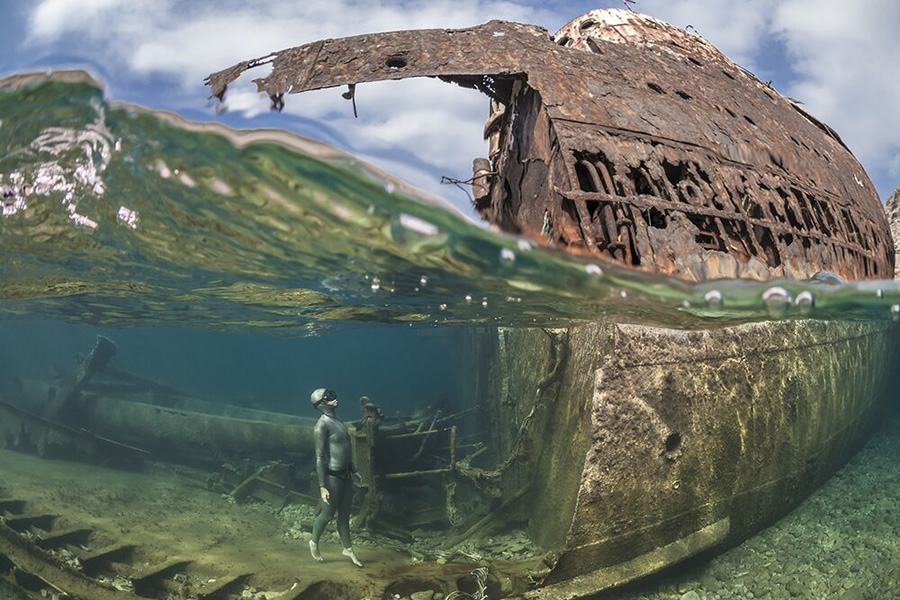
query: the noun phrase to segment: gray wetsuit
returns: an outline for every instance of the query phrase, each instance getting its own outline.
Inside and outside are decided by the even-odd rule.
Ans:
[[[343,548],[351,548],[349,520],[351,509],[353,492],[352,477],[353,471],[350,435],[346,425],[335,416],[333,410],[325,406],[314,430],[314,435],[316,454],[316,467],[319,487],[325,487],[329,493],[329,503],[320,501],[319,513],[313,524],[312,539],[317,545],[326,526],[337,513],[337,526]]]

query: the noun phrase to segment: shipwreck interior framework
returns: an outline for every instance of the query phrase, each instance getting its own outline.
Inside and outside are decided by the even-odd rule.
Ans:
[[[700,37],[631,11],[611,10],[586,13],[552,36],[540,28],[497,20],[470,29],[389,32],[316,42],[243,62],[208,77],[213,94],[223,99],[228,87],[243,71],[272,63],[272,73],[256,80],[259,90],[271,96],[275,108],[283,107],[286,94],[348,84],[347,98],[354,99],[357,85],[371,81],[430,76],[482,91],[490,97],[491,110],[483,133],[490,142],[489,158],[474,159],[472,183],[475,208],[490,224],[576,254],[596,256],[638,269],[673,274],[692,281],[720,278],[808,278],[820,271],[831,271],[846,279],[889,278],[893,272],[893,248],[888,225],[872,182],[835,132],[800,106],[734,63]]]

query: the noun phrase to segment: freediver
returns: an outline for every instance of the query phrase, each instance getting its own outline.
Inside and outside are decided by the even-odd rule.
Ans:
[[[363,566],[356,556],[352,548],[349,522],[354,484],[361,485],[361,479],[352,462],[350,435],[347,426],[334,414],[338,404],[337,393],[330,389],[318,388],[312,392],[310,397],[313,407],[322,413],[314,429],[314,435],[316,458],[316,469],[321,501],[318,514],[313,524],[312,537],[309,542],[310,551],[313,559],[320,562],[323,560],[318,547],[320,538],[326,526],[337,513],[337,527],[343,548],[342,554],[350,559],[358,568]]]

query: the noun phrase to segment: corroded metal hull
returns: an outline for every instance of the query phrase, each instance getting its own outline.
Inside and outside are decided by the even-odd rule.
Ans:
[[[703,551],[721,551],[774,522],[824,482],[860,447],[876,424],[895,355],[896,329],[887,323],[770,322],[710,331],[679,331],[638,326],[598,323],[562,330],[501,330],[484,334],[478,345],[488,354],[479,358],[494,377],[483,379],[481,394],[491,398],[497,427],[519,422],[531,411],[538,416],[530,428],[528,465],[517,477],[533,481],[527,501],[530,533],[556,560],[539,588],[524,595],[529,598],[578,598],[641,577]],[[568,352],[559,352],[559,340],[570,347]],[[548,384],[547,372],[556,374]]]
[[[207,82],[219,98],[243,71],[271,63],[272,73],[255,81],[280,109],[287,94],[348,84],[351,100],[359,83],[430,76],[480,90],[491,98],[491,113],[483,132],[491,147],[489,159],[475,159],[473,182],[476,209],[491,224],[576,254],[596,256],[642,270],[673,274],[686,279],[808,277],[827,269],[846,279],[889,278],[893,271],[893,248],[889,229],[875,189],[864,170],[832,129],[734,63],[700,37],[628,10],[593,11],[575,19],[553,37],[538,27],[496,20],[470,29],[390,32],[315,42],[245,62],[209,76]]]

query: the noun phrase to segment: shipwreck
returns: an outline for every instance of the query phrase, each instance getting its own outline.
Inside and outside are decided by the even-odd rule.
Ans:
[[[224,97],[227,86],[245,71],[272,63],[271,74],[255,80],[260,91],[271,96],[274,107],[283,107],[286,95],[347,84],[351,100],[358,85],[367,82],[429,76],[482,91],[490,98],[491,111],[483,131],[490,144],[490,157],[475,159],[472,186],[476,210],[498,228],[579,254],[596,256],[632,267],[697,280],[721,278],[807,278],[826,269],[848,280],[892,277],[892,239],[878,196],[864,170],[832,129],[725,57],[701,37],[627,10],[593,11],[575,19],[553,36],[535,26],[496,21],[468,29],[391,32],[315,42],[245,62],[209,76],[207,82],[216,96]]]
[[[852,456],[876,425],[898,344],[892,323],[777,321],[704,331],[680,331],[604,321],[555,330],[486,328],[471,332],[461,352],[469,358],[467,392],[461,402],[414,417],[387,415],[365,400],[354,428],[354,459],[367,484],[354,525],[413,549],[410,528],[431,528],[442,537],[442,551],[368,577],[301,578],[278,597],[408,597],[419,590],[482,592],[493,598],[582,599],[701,554],[720,552],[766,526],[800,502]],[[734,63],[700,37],[628,10],[587,12],[553,35],[535,26],[496,21],[468,29],[390,32],[315,42],[236,65],[209,77],[208,84],[219,99],[244,71],[272,63],[272,72],[255,82],[277,110],[296,92],[345,85],[351,102],[359,85],[378,80],[428,76],[480,90],[491,100],[484,132],[490,156],[474,159],[471,183],[476,210],[493,226],[569,252],[695,281],[723,278],[804,279],[826,270],[846,279],[891,278],[895,252],[887,221],[869,177],[832,129]],[[15,380],[0,387],[0,430],[7,447],[48,456],[112,457],[126,465],[159,459],[209,473],[202,485],[239,502],[251,496],[280,506],[315,501],[308,480],[311,420],[210,404],[108,365],[116,346],[100,339],[69,378],[53,384]],[[174,559],[128,574],[132,588],[116,592],[85,569],[73,572],[39,540],[63,540],[72,532],[22,534],[49,525],[27,517],[20,499],[0,496],[0,569],[35,587],[95,598],[160,597],[179,589],[170,574],[191,568]],[[223,577],[200,597],[228,597],[245,581],[284,582],[287,575],[239,572]],[[508,530],[527,538],[528,553],[488,561],[488,538]],[[124,542],[82,558],[82,563],[122,570]],[[409,503],[412,487],[431,490],[426,502]]]
[[[578,17],[553,35],[538,27],[497,21],[466,29],[391,32],[315,42],[241,63],[209,76],[207,83],[219,99],[241,73],[271,63],[271,73],[253,81],[278,110],[296,93],[346,84],[349,101],[364,82],[428,76],[483,92],[491,101],[484,129],[490,156],[474,159],[471,183],[475,210],[495,227],[576,254],[695,281],[724,278],[805,279],[827,270],[847,280],[893,277],[893,241],[881,203],[867,174],[833,129],[726,57],[699,36],[627,10],[597,10]],[[548,571],[525,596],[531,598],[584,597],[709,549],[723,549],[770,523],[815,489],[857,449],[873,426],[892,356],[893,327],[879,324],[776,322],[703,332],[687,332],[605,323],[554,330],[488,330],[471,348],[479,372],[471,396],[490,400],[500,461],[528,447],[527,460],[503,475],[500,498],[516,498],[536,544],[551,551]]]

